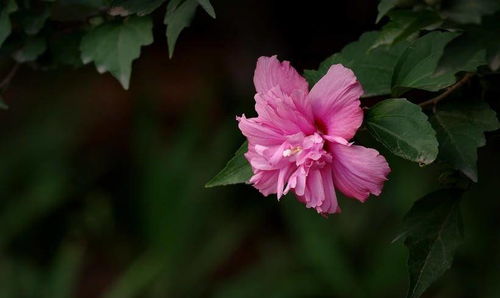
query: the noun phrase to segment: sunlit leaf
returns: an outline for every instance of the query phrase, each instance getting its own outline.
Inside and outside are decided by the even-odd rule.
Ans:
[[[388,99],[380,102],[368,110],[365,122],[368,129],[373,136],[394,154],[406,159],[423,164],[428,164],[433,162],[437,156],[438,152],[438,145],[435,134],[436,134],[429,122],[427,116],[422,112],[420,107],[402,98],[396,99]]]

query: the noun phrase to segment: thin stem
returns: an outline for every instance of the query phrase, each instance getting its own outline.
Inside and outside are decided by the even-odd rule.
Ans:
[[[13,77],[14,77],[20,66],[20,64],[18,63],[16,63],[9,72],[6,76],[0,83],[0,90],[3,90],[7,88],[11,81]]]
[[[462,79],[447,89],[446,91],[439,95],[433,98],[423,102],[419,104],[419,106],[424,107],[430,106],[431,105],[435,107],[437,103],[441,101],[447,97],[457,89],[461,87],[462,86],[474,76],[474,73],[467,73]]]

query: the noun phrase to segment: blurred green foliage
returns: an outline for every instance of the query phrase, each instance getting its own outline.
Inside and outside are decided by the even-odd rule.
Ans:
[[[113,140],[89,145],[85,132],[96,120],[84,112],[75,113],[75,101],[66,101],[66,96],[79,94],[82,88],[75,84],[68,87],[68,94],[55,96],[46,87],[35,89],[33,96],[41,99],[31,109],[12,110],[13,115],[2,120],[0,151],[0,175],[2,179],[0,209],[0,297],[256,297],[401,297],[406,291],[406,251],[401,242],[390,243],[398,233],[401,217],[415,200],[436,188],[439,164],[423,168],[388,154],[364,131],[357,141],[376,147],[389,157],[393,171],[383,195],[364,204],[342,197],[343,213],[326,219],[307,209],[290,196],[277,203],[273,197],[263,198],[248,186],[242,185],[218,189],[204,189],[203,185],[225,161],[241,140],[231,119],[213,127],[201,115],[218,104],[209,90],[200,90],[192,101],[198,104],[188,105],[175,129],[164,124],[157,105],[148,97],[138,96],[133,102],[129,133],[116,145]],[[500,292],[496,282],[500,258],[497,253],[500,244],[495,229],[500,202],[495,199],[497,176],[496,172],[500,159],[494,151],[500,144],[497,136],[491,140],[492,146],[480,151],[481,179],[463,199],[466,243],[459,251],[456,264],[440,283],[431,288],[427,297],[496,297]],[[72,98],[81,98],[76,108],[85,105],[85,93]],[[64,76],[51,75],[46,80],[64,81]],[[44,103],[46,96],[54,96],[49,108]]]
[[[224,41],[237,40],[222,51],[220,39],[208,42],[200,37],[175,55],[181,58],[167,65],[173,69],[167,79],[163,72],[165,47],[155,57],[154,50],[147,49],[134,70],[137,76],[129,93],[122,91],[112,79],[99,77],[90,69],[34,72],[23,66],[4,95],[11,109],[0,113],[0,292],[0,298],[195,297],[404,297],[407,287],[407,251],[401,241],[391,242],[399,233],[403,215],[416,200],[437,189],[439,181],[455,178],[441,175],[443,164],[422,167],[390,154],[365,131],[360,132],[355,141],[377,149],[388,158],[392,172],[381,197],[362,203],[339,196],[343,213],[324,219],[289,196],[277,203],[274,197],[263,198],[253,187],[240,185],[205,190],[204,185],[221,168],[243,140],[236,127],[234,115],[252,111],[251,71],[242,66],[252,64],[257,56],[277,48],[267,48],[266,29],[274,41],[279,34],[266,27],[265,18],[253,23],[239,17],[227,2],[215,8],[226,35]],[[498,180],[500,139],[498,133],[486,133],[488,146],[479,149],[478,161],[479,181],[464,193],[461,203],[466,240],[458,249],[453,266],[423,297],[500,297],[500,258]],[[81,66],[78,51],[81,32],[75,31],[61,45],[58,38],[50,39],[45,46],[56,54],[62,65]],[[496,31],[490,30],[484,35],[473,34],[445,47],[447,54],[455,47],[468,49],[466,58],[453,58],[454,62],[476,57],[477,49],[468,40],[478,39],[489,44]],[[497,111],[500,93],[498,73],[486,73],[479,83],[489,86],[483,97]],[[331,60],[346,63],[362,49],[368,49],[377,36],[370,32]],[[342,35],[347,26],[333,32],[339,49],[366,30],[353,23],[353,30]],[[352,63],[353,68],[369,58],[385,63],[391,60],[382,46],[374,49],[365,58]],[[248,22],[248,41],[219,17],[230,16],[240,23]],[[218,59],[205,43],[212,43],[233,68],[231,74],[211,61]],[[73,16],[56,6],[52,12],[55,23]],[[294,49],[307,44],[307,40],[295,41],[302,36],[313,36],[292,31]],[[19,52],[25,59],[35,55],[41,44],[34,42],[28,51]],[[102,6],[100,1],[66,0],[74,4],[91,3],[90,12]],[[286,14],[274,9],[273,20],[277,28]],[[389,92],[391,86],[374,84],[376,95]],[[384,1],[385,13],[405,1]],[[334,50],[324,45],[326,33],[320,31],[325,56]],[[460,8],[446,8],[451,19],[458,15]],[[37,31],[37,23],[24,24],[30,33]],[[10,14],[0,11],[2,23],[11,20]],[[487,13],[473,11],[469,19],[474,19]],[[485,57],[495,57],[495,48],[490,47]],[[458,65],[441,62],[442,67],[456,69]],[[297,12],[286,25],[295,25]],[[11,66],[0,61],[2,72]],[[308,17],[307,7],[298,7]],[[89,17],[81,8],[76,13]],[[308,22],[323,18],[313,15]],[[181,100],[175,101],[177,94],[184,94]],[[200,89],[197,80],[205,82]],[[243,42],[246,52],[238,47]],[[346,14],[337,17],[343,22]],[[326,26],[316,26],[315,32]],[[333,25],[324,30],[333,31]]]

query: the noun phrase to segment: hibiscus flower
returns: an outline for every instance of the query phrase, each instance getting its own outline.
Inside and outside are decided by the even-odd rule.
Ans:
[[[353,144],[351,140],[363,121],[363,111],[360,106],[360,97],[363,93],[362,87],[351,70],[339,64],[332,65],[325,76],[309,90],[307,81],[286,61],[281,63],[274,55],[273,57],[259,57],[254,76],[254,82],[257,93],[255,96],[257,117],[247,118],[243,115],[237,118],[240,130],[248,140],[248,151],[245,155],[251,166],[254,174],[249,182],[264,195],[277,194],[278,199],[290,191],[294,192],[298,200],[310,208],[315,208],[319,214],[329,214],[341,212],[337,201],[336,190],[340,191],[345,195],[364,202],[371,194],[379,196],[390,169],[384,157],[376,150]]]

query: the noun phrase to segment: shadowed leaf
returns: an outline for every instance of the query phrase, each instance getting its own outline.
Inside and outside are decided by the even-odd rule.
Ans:
[[[142,46],[151,44],[153,42],[152,29],[152,20],[148,17],[139,17],[133,16],[120,23],[107,23],[93,29],[83,37],[80,48],[82,53],[81,56],[84,63],[94,62],[99,73],[109,72],[120,81],[124,89],[128,89],[131,73],[132,61],[139,57]]]
[[[456,169],[460,170],[468,177],[475,182],[477,182],[477,148],[486,145],[486,140],[483,133],[486,131],[492,131],[500,128],[500,124],[494,111],[485,102],[456,102],[438,105],[437,110],[433,117],[431,118],[431,122],[436,130],[439,143],[439,159],[449,163]]]
[[[456,249],[460,245],[463,240],[462,218],[460,213],[459,202],[462,191],[454,189],[447,189],[434,192],[417,201],[406,215],[404,221],[405,228],[404,233],[406,237],[405,244],[409,250],[408,266],[410,278],[410,284],[407,298],[416,298],[421,296],[427,288],[445,272],[451,266]]]
[[[359,40],[344,47],[341,52],[331,56],[321,63],[318,70],[307,70],[303,73],[310,85],[313,85],[326,74],[331,65],[336,64],[341,64],[353,70],[363,87],[365,97],[388,94],[391,92],[391,81],[393,76],[393,72],[399,57],[405,50],[407,46],[408,42],[401,42],[391,47],[386,46],[382,46],[372,49],[373,45],[380,38],[380,32],[367,32],[362,35]]]

